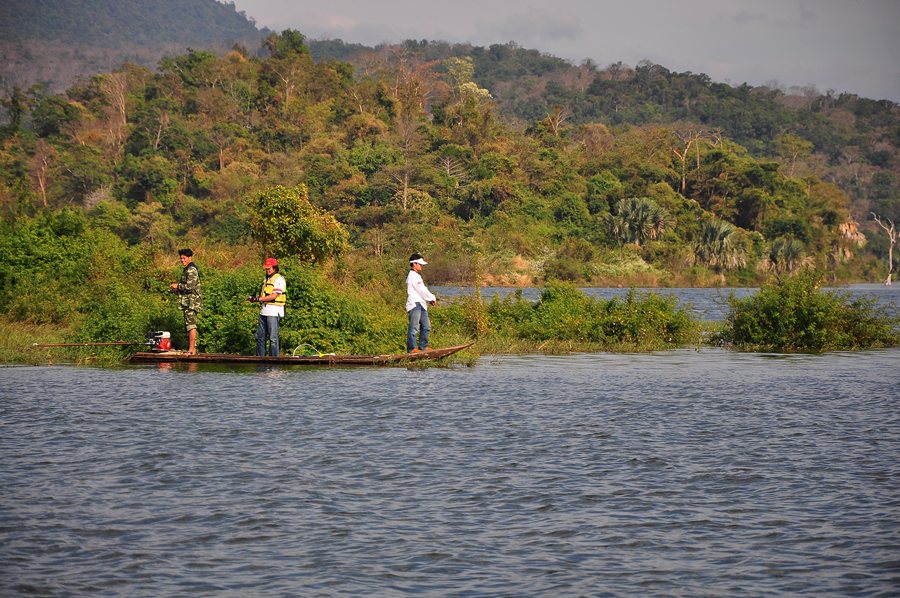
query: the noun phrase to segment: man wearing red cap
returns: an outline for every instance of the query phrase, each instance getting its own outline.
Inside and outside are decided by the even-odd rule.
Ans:
[[[284,317],[284,312],[286,301],[286,284],[284,278],[278,272],[278,263],[276,259],[271,257],[266,259],[264,263],[265,277],[259,296],[250,298],[250,301],[262,303],[256,334],[256,356],[266,356],[266,341],[268,340],[270,356],[279,356],[279,329],[280,319]]]

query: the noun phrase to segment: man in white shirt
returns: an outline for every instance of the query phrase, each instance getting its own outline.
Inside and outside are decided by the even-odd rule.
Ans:
[[[413,253],[410,257],[410,271],[406,279],[408,295],[406,305],[409,321],[407,343],[407,352],[420,352],[428,349],[428,338],[430,330],[430,324],[427,306],[436,304],[437,299],[426,286],[420,273],[423,266],[428,264],[419,253]],[[418,333],[418,343],[416,338]]]
[[[262,303],[256,334],[256,356],[266,356],[266,340],[269,344],[269,355],[274,357],[279,355],[279,329],[280,319],[284,317],[286,298],[286,284],[284,278],[278,272],[278,261],[274,258],[267,258],[264,263],[264,268],[266,276],[258,296],[250,297],[250,301]]]

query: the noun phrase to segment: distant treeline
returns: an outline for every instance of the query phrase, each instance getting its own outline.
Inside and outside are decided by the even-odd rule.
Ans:
[[[179,54],[190,48],[224,52],[236,44],[256,49],[269,30],[260,30],[242,13],[238,13],[232,3],[224,4],[214,0],[69,0],[62,2],[22,0],[4,0],[0,5],[0,92],[9,93],[16,86],[25,89],[40,83],[53,92],[62,92],[80,77],[87,78],[98,72],[114,70],[127,62],[154,69],[161,57]]]
[[[403,255],[416,247],[444,256],[431,272],[442,280],[532,281],[558,279],[597,284],[636,282],[651,284],[755,284],[763,277],[813,265],[839,279],[875,278],[876,263],[864,235],[864,214],[843,189],[845,173],[857,190],[886,191],[865,197],[867,209],[896,211],[890,156],[863,168],[864,151],[831,164],[808,139],[787,130],[756,143],[756,153],[730,138],[727,128],[693,120],[629,123],[578,120],[562,104],[529,121],[504,114],[496,97],[476,80],[477,57],[491,64],[507,59],[504,74],[533,58],[549,70],[563,67],[558,61],[507,45],[460,56],[436,57],[445,46],[419,42],[357,54],[353,62],[314,59],[302,33],[290,30],[266,38],[261,55],[238,46],[225,56],[197,50],[163,59],[155,72],[131,64],[70,87],[64,96],[37,89],[15,91],[4,100],[8,123],[2,131],[0,198],[7,219],[73,205],[128,242],[170,250],[185,236],[251,245],[247,197],[275,185],[304,186],[303,194],[318,209],[330,211],[350,233],[351,248],[361,256]],[[776,93],[726,88],[687,74],[673,81],[698,81],[695,93],[728,107],[744,95],[744,110],[771,102]],[[610,79],[612,67],[594,73],[584,92],[609,80],[638,91],[644,76],[662,77],[657,67],[641,66]],[[889,154],[890,110],[885,109],[877,134],[873,119],[851,121],[869,126],[854,138],[861,145],[869,134]],[[777,109],[800,122],[815,109]],[[820,114],[814,118],[843,130]]]
[[[89,46],[123,47],[140,46],[153,47],[175,43],[187,47],[203,47],[220,44],[227,40],[259,39],[262,35],[244,13],[238,13],[232,3],[223,3],[216,0],[69,0],[62,2],[52,2],[29,0],[4,0],[0,5],[0,37],[7,41],[41,40]]]

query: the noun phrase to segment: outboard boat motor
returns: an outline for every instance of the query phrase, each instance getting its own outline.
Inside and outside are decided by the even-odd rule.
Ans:
[[[150,333],[148,343],[151,351],[168,351],[172,349],[171,336],[168,331],[156,331]]]

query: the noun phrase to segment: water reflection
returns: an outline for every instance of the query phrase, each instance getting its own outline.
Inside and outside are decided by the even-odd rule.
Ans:
[[[194,372],[198,371],[198,363],[194,362],[159,362],[150,367],[154,367],[161,371],[170,372]]]

